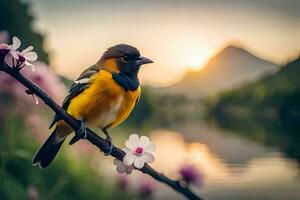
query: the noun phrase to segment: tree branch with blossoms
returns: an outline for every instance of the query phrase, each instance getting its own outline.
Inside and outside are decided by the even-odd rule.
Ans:
[[[134,169],[138,170],[149,175],[158,181],[164,183],[189,199],[198,200],[202,199],[189,189],[188,184],[183,184],[177,180],[172,180],[163,174],[158,172],[145,162],[150,162],[154,160],[154,158],[150,152],[154,151],[154,145],[150,142],[148,138],[143,136],[140,138],[136,135],[131,135],[129,139],[126,142],[126,148],[122,150],[114,145],[110,155],[116,159],[114,163],[122,172],[129,173]],[[34,69],[34,66],[29,62],[35,61],[37,57],[36,53],[32,52],[33,47],[31,46],[20,52],[17,50],[20,46],[20,41],[14,36],[12,45],[0,44],[0,70],[8,74],[27,88],[26,93],[32,95],[36,95],[58,115],[62,119],[69,124],[74,131],[78,131],[81,127],[81,123],[70,115],[63,109],[49,96],[36,84],[25,77],[19,72],[23,67],[28,66]],[[107,149],[107,143],[104,138],[101,137],[91,130],[87,128],[87,140],[94,145],[101,151]],[[134,156],[143,153],[143,150],[145,151],[143,160],[138,160]],[[137,143],[143,144],[144,149],[141,147],[136,148]],[[136,152],[131,151],[134,147]]]

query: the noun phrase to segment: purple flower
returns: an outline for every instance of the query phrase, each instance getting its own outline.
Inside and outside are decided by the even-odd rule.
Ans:
[[[184,165],[179,169],[179,173],[181,177],[181,178],[187,185],[192,184],[194,184],[200,186],[202,185],[203,177],[203,176],[194,165]]]

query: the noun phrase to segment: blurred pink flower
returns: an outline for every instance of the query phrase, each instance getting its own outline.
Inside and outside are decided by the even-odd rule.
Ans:
[[[26,77],[34,82],[47,92],[47,94],[53,98],[56,102],[61,103],[63,100],[67,90],[64,84],[60,81],[58,76],[49,70],[45,63],[39,62],[34,63],[37,67],[35,72],[33,72],[27,68],[22,69],[22,74]],[[17,81],[8,75],[0,72],[0,95],[6,94],[11,96],[15,100],[27,106],[33,100],[31,96],[25,93],[26,88]]]
[[[80,156],[82,156],[93,155],[95,151],[96,153],[97,149],[87,141],[85,140],[80,140],[76,143],[78,143],[76,150],[76,152],[78,152]]]
[[[122,175],[118,174],[116,177],[116,184],[117,188],[123,191],[127,191],[127,190],[129,186],[129,181],[126,175]]]
[[[63,100],[67,92],[65,85],[61,82],[59,78],[56,74],[49,70],[49,67],[44,63],[37,61],[39,62],[35,62],[36,70],[37,71],[33,72],[27,68],[26,68],[21,72],[25,75],[24,76],[28,78],[34,82],[47,92],[49,96],[51,96],[56,102],[61,103]]]
[[[7,31],[0,31],[0,56],[1,54],[3,55],[7,54],[9,51],[9,45],[7,44],[9,39],[9,35]]]
[[[9,37],[9,35],[7,31],[3,30],[4,31],[0,31],[0,43],[8,43]]]
[[[38,200],[39,198],[39,194],[37,188],[33,186],[29,186],[27,189],[28,200]]]
[[[0,73],[0,118],[3,119],[8,113],[12,113],[18,116],[25,117],[32,114],[36,113],[36,108],[39,108],[35,105],[35,101],[32,96],[25,93],[26,88],[17,81],[8,75],[4,73]],[[67,91],[65,86],[60,80],[58,76],[49,70],[45,64],[40,62],[36,62],[37,67],[36,72],[32,72],[29,68],[24,68],[21,72],[25,76],[30,79],[46,91],[47,94],[53,98],[56,102],[60,103],[62,102]],[[32,129],[33,134],[39,139],[42,138],[42,134],[45,132],[43,127],[41,128],[36,128]]]
[[[27,114],[25,118],[25,122],[29,129],[30,129],[30,133],[39,141],[44,141],[47,137],[46,133],[48,132],[48,124],[45,123],[41,117],[41,116],[35,113],[29,113],[31,114]]]
[[[188,185],[190,184],[194,184],[200,186],[202,185],[203,181],[203,176],[199,171],[194,165],[183,165],[179,170],[179,174],[181,175],[181,179]]]
[[[142,176],[138,182],[138,186],[139,194],[142,198],[149,198],[147,199],[151,198],[156,188],[156,182],[154,182],[154,181],[151,177],[147,176]]]

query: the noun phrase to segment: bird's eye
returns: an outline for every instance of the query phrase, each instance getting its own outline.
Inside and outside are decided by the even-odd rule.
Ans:
[[[123,58],[124,61],[127,62],[129,61],[129,57],[125,55]]]

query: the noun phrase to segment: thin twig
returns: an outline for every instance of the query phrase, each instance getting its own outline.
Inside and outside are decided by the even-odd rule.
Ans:
[[[78,130],[80,127],[80,122],[72,117],[67,113],[50,97],[37,85],[23,76],[18,69],[15,69],[8,66],[2,61],[4,60],[0,58],[1,63],[0,64],[0,70],[4,71],[15,79],[27,88],[32,93],[36,95],[42,99],[45,103],[47,105],[62,119],[67,123],[68,123],[73,130]],[[158,172],[150,166],[147,163],[143,168],[138,170],[151,176],[158,181],[166,184],[189,199],[196,200],[201,200],[201,198],[194,193],[188,188],[182,185],[177,181],[169,178],[161,173]],[[102,151],[107,148],[105,140],[89,129],[87,129],[87,140],[96,146]],[[114,145],[112,150],[111,155],[115,158],[122,161],[126,153],[119,148]]]

